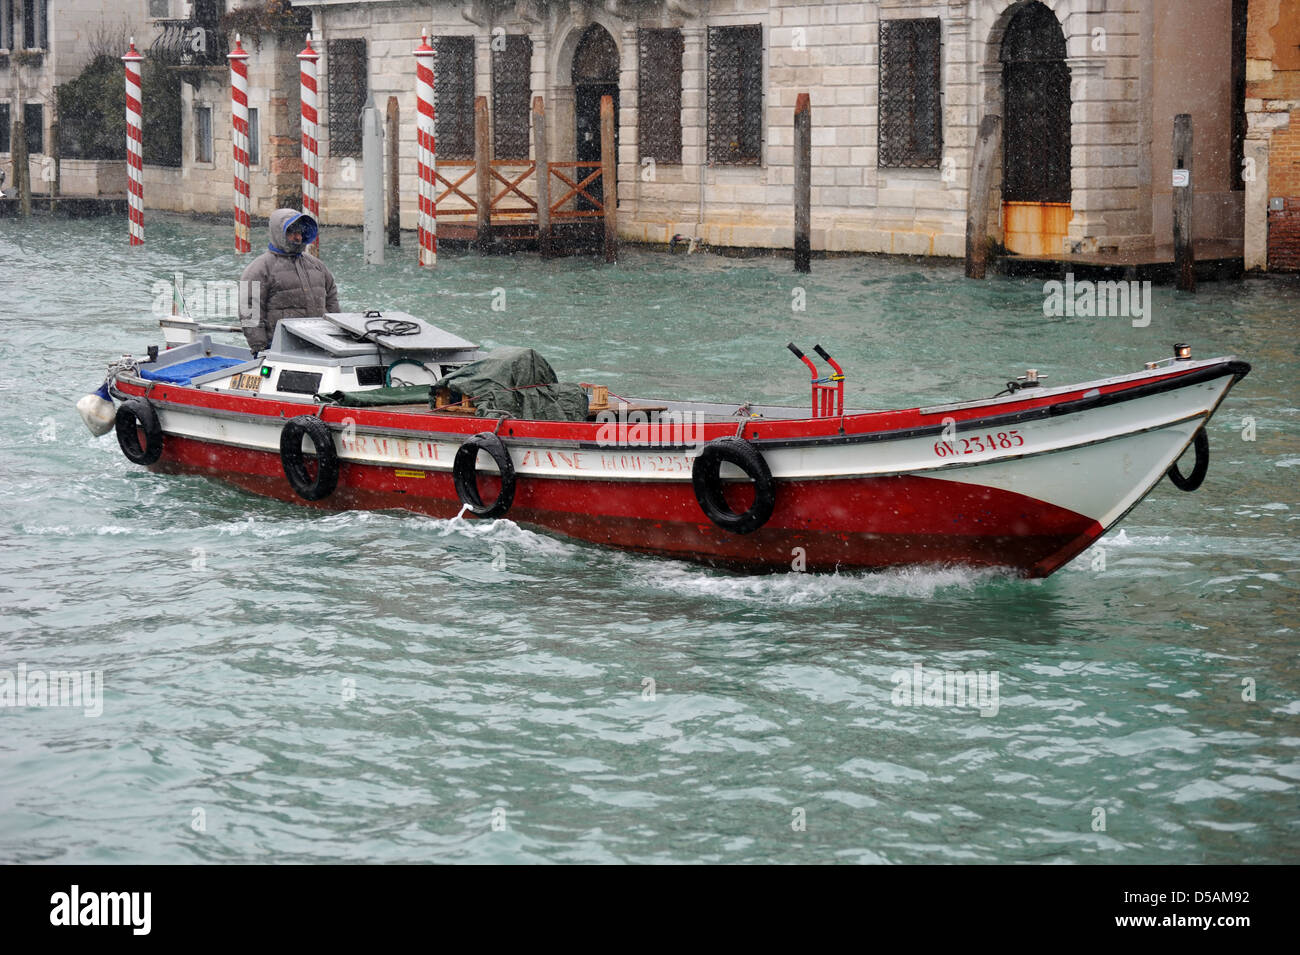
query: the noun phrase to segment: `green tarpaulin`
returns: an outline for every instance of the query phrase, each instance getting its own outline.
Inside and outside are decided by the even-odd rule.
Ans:
[[[452,393],[452,401],[458,401],[464,395],[472,399],[478,417],[503,417],[538,420],[585,421],[588,413],[587,393],[580,385],[559,383],[552,368],[541,355],[529,348],[503,347],[492,351],[484,358],[464,366],[438,381],[433,388],[447,387]]]
[[[315,399],[347,407],[377,407],[391,405],[416,404],[429,404],[431,393],[430,385],[418,385],[387,387],[353,392],[337,391],[316,395]]]

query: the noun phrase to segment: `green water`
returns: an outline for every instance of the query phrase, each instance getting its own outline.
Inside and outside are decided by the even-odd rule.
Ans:
[[[483,343],[537,346],[565,379],[606,381],[620,394],[804,403],[807,375],[783,344],[824,345],[846,366],[851,406],[883,407],[988,395],[1030,366],[1059,383],[1133,370],[1188,340],[1199,357],[1235,352],[1255,367],[1212,420],[1210,477],[1190,496],[1163,482],[1116,531],[1056,576],[1036,583],[946,567],[877,574],[744,576],[611,552],[499,523],[444,522],[396,512],[322,514],[196,478],[156,475],[126,463],[112,436],[90,438],[72,408],[114,357],[160,340],[151,306],[155,281],[236,278],[230,228],[150,215],[145,248],[129,250],[121,221],[0,220],[0,669],[103,671],[102,716],[67,707],[0,707],[0,862],[330,861],[1300,862],[1300,677],[1297,666],[1300,283],[1282,278],[1202,286],[1194,298],[1157,287],[1148,328],[1121,318],[1044,319],[1042,282],[1000,278],[969,284],[958,267],[873,258],[815,262],[813,276],[794,277],[788,261],[628,251],[621,263],[444,254],[436,272],[417,269],[411,240],[380,269],[360,265],[360,233],[326,229],[323,252],[338,278],[344,308],[404,309]],[[924,670],[986,671],[999,679],[998,710],[896,705],[894,676]]]

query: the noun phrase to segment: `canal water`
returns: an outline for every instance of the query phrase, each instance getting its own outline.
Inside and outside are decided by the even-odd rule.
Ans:
[[[960,266],[866,257],[815,262],[813,276],[795,277],[788,261],[626,250],[622,263],[444,253],[435,272],[416,268],[412,238],[381,267],[362,267],[359,232],[326,228],[322,244],[347,309],[404,309],[483,343],[537,346],[565,379],[607,381],[616,393],[804,403],[808,378],[784,343],[823,344],[846,366],[850,406],[885,408],[991,394],[1029,366],[1059,383],[1137,369],[1187,340],[1199,357],[1234,352],[1255,366],[1210,424],[1210,477],[1194,495],[1163,483],[1098,545],[1046,582],[944,567],[871,574],[747,576],[612,552],[497,522],[440,521],[398,512],[322,514],[193,477],[156,475],[127,463],[112,437],[90,438],[72,408],[115,357],[158,341],[155,282],[235,279],[246,260],[231,253],[231,228],[150,214],[145,248],[130,250],[118,220],[0,222],[0,693],[40,670],[99,672],[102,707],[0,707],[0,862],[987,862],[1176,863],[1300,862],[1300,675],[1297,671],[1300,437],[1299,282],[1283,278],[1203,285],[1194,298],[1155,288],[1150,317],[1045,317],[1041,280],[963,281]],[[981,673],[985,707],[914,705],[911,678],[957,671]]]

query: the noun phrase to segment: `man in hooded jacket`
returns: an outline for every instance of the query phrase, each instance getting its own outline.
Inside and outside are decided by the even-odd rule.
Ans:
[[[241,277],[240,314],[241,324],[250,348],[255,353],[265,350],[273,338],[275,327],[283,317],[314,317],[339,310],[337,290],[333,276],[323,262],[305,250],[318,235],[318,225],[312,216],[293,209],[276,209],[269,218],[270,243],[267,250],[247,267]]]

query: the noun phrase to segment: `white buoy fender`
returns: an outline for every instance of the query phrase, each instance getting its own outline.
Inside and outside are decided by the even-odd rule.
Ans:
[[[78,412],[89,431],[96,436],[102,436],[115,427],[115,408],[105,384],[96,391],[81,398],[76,405]]]

